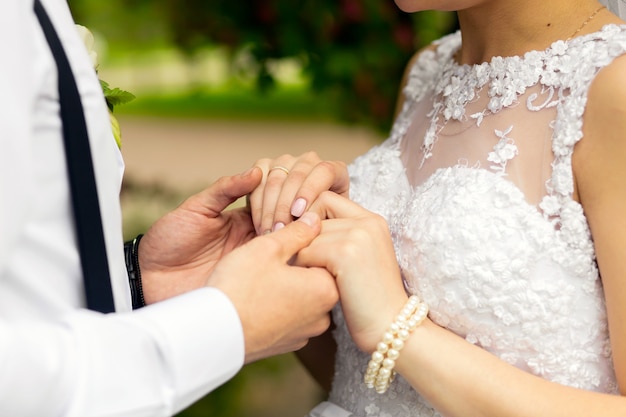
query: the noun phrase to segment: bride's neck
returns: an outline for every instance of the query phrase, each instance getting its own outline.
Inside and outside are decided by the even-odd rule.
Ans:
[[[594,14],[602,5],[595,0],[500,0],[485,2],[479,6],[459,11],[458,15],[463,38],[463,46],[458,58],[461,63],[474,64],[488,61],[495,56],[507,56],[522,55],[529,50],[542,50],[558,39],[566,39],[572,36],[595,30],[607,19],[601,15],[609,12],[602,10],[595,15]],[[587,20],[593,15],[592,21]]]

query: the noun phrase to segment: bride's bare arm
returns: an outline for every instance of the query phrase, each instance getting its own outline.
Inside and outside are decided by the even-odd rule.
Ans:
[[[586,107],[583,128],[584,137],[576,146],[572,161],[578,198],[584,209],[592,234],[606,301],[610,337],[616,374],[622,395],[626,395],[626,301],[626,259],[625,255],[626,241],[626,187],[623,182],[626,177],[626,83],[623,78],[626,73],[626,56],[622,56],[600,72],[591,86]]]

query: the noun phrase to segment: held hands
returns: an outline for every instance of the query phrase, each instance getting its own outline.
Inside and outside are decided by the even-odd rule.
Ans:
[[[254,168],[243,174],[222,178],[205,190],[189,198],[177,208],[160,219],[150,228],[141,241],[139,249],[139,260],[141,269],[144,295],[148,304],[155,302],[204,286],[215,265],[223,256],[256,236],[249,210],[245,208],[223,211],[230,204],[253,190],[261,181],[263,173],[260,168]]]
[[[313,204],[310,210],[318,213],[320,217],[330,219],[323,222],[321,234],[310,245],[299,252],[296,265],[326,268],[336,279],[341,299],[343,312],[351,335],[358,347],[365,352],[372,352],[387,328],[408,299],[401,278],[388,228],[383,218],[366,210],[348,199],[330,192],[325,192]]]
[[[324,220],[321,234],[308,246],[298,252],[296,265],[325,268],[336,277],[344,313],[352,336],[360,348],[367,352],[372,351],[387,327],[393,320],[408,298],[402,284],[393,246],[386,223],[382,218],[362,208],[346,198],[349,187],[349,177],[345,165],[341,162],[322,162],[314,152],[295,158],[289,155],[284,155],[274,160],[263,159],[256,162],[264,171],[262,184],[250,195],[250,203],[256,231],[261,234],[271,230],[277,230],[307,210],[317,213]],[[304,198],[304,203],[297,201]]]
[[[269,159],[258,160],[255,164],[263,170],[263,179],[259,187],[252,192],[250,199],[253,221],[258,235],[279,229],[304,213],[321,193],[328,190],[347,196],[349,189],[349,178],[345,163],[338,161],[322,161],[315,152],[309,152],[297,157],[283,155],[273,160]]]
[[[339,299],[334,278],[325,269],[294,266],[290,265],[294,256],[311,242],[320,232],[320,218],[314,213],[306,213],[298,220],[275,232],[258,237],[226,256],[216,267],[207,284],[221,289],[231,300],[237,309],[243,326],[246,349],[246,362],[300,349],[307,344],[309,338],[322,334],[330,325],[329,312]]]
[[[139,255],[145,299],[150,304],[207,285],[221,289],[232,301],[240,316],[246,344],[246,362],[299,349],[307,343],[308,339],[324,332],[330,324],[329,310],[339,301],[334,278],[326,270],[319,268],[306,268],[290,265],[297,252],[308,245],[321,231],[320,218],[314,213],[308,213],[278,232],[257,238],[249,207],[223,211],[228,205],[255,189],[262,181],[263,171],[256,166],[244,174],[222,178],[205,190],[189,198],[176,209],[160,219],[150,228],[141,241]]]

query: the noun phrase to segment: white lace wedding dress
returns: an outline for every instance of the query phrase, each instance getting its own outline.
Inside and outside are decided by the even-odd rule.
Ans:
[[[387,219],[407,288],[429,303],[431,320],[521,369],[559,383],[588,390],[617,393],[616,381],[612,366],[604,301],[591,236],[582,207],[573,198],[572,153],[580,137],[588,88],[598,72],[626,51],[626,26],[609,25],[596,33],[553,44],[546,51],[532,51],[521,57],[494,58],[491,62],[473,66],[457,65],[453,57],[462,42],[459,32],[441,39],[432,50],[424,52],[412,68],[405,92],[406,102],[387,141],[357,159],[350,167],[352,199]],[[339,307],[334,310],[338,348],[334,381],[329,400],[310,413],[316,417],[422,417],[439,415],[399,376],[383,396],[365,387],[362,381],[369,357],[354,345],[348,333]]]

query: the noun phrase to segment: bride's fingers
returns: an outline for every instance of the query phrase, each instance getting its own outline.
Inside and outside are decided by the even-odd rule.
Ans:
[[[319,157],[315,153],[311,152],[298,157],[291,165],[288,174],[284,176],[280,191],[276,193],[265,192],[263,205],[262,228],[270,228],[274,231],[279,228],[289,223],[293,220],[292,213],[292,208],[297,198],[301,186],[306,183],[308,178],[320,161]],[[298,202],[298,206],[302,204],[307,205],[306,196],[305,199]],[[305,212],[303,210],[294,217],[299,217]],[[320,187],[328,187],[320,183]],[[320,192],[329,189],[323,188]]]
[[[276,205],[282,190],[283,184],[288,176],[296,158],[290,155],[286,154],[274,159],[263,158],[255,162],[255,166],[258,166],[263,172],[263,178],[260,185],[251,193],[248,200],[250,206],[254,226],[258,234],[263,234],[272,230],[274,214],[276,209]]]
[[[312,211],[316,213],[323,219],[332,219],[358,217],[376,216],[375,214],[370,212],[359,205],[353,202],[346,197],[330,191],[322,193],[310,206],[309,211]]]
[[[295,218],[300,217],[323,192],[329,190],[347,196],[349,189],[349,176],[345,163],[341,161],[322,161],[315,152],[308,152],[298,156],[284,155],[274,159],[260,159],[254,164],[260,167],[264,174],[262,183],[249,197],[253,221],[258,234],[263,234],[269,231],[274,231],[291,222]]]
[[[343,227],[330,227],[334,230],[329,230],[328,220],[322,223],[322,233],[316,237],[310,245],[300,250],[294,259],[293,265],[304,267],[317,267],[327,269],[333,276],[337,276],[337,268],[339,264],[339,255],[341,247],[345,241],[345,235],[343,235],[346,229]]]
[[[342,266],[355,262],[363,266],[365,261],[371,262],[374,258],[388,256],[395,265],[395,257],[388,230],[385,221],[378,215],[370,213],[366,216],[330,219],[322,221],[320,235],[309,245],[299,252],[296,262],[298,266],[321,267],[326,268],[336,276],[341,270],[348,271]]]
[[[276,213],[279,209],[288,214],[291,201],[293,201],[294,193],[284,189],[286,183],[288,183],[288,179],[294,175],[295,158],[290,155],[284,155],[272,161],[268,171],[262,199],[262,211],[260,221],[260,230],[262,234],[274,230]],[[291,200],[288,203],[283,201],[287,198]]]
[[[349,188],[349,178],[345,164],[340,161],[321,161],[315,153],[311,152],[298,158],[283,183],[278,198],[273,194],[266,192],[266,199],[263,204],[264,210],[274,207],[274,215],[271,225],[273,231],[289,223],[295,218],[302,216],[312,202],[316,200],[321,193],[328,190],[341,194],[347,195]],[[263,215],[263,227],[269,224],[269,211]],[[267,216],[267,224],[265,216]]]
[[[297,190],[291,206],[289,214],[295,217],[301,216],[308,208],[310,204],[316,200],[322,193],[328,190],[347,197],[349,190],[349,175],[345,163],[341,161],[320,161],[310,168],[306,176],[299,182],[294,182],[297,186]]]

